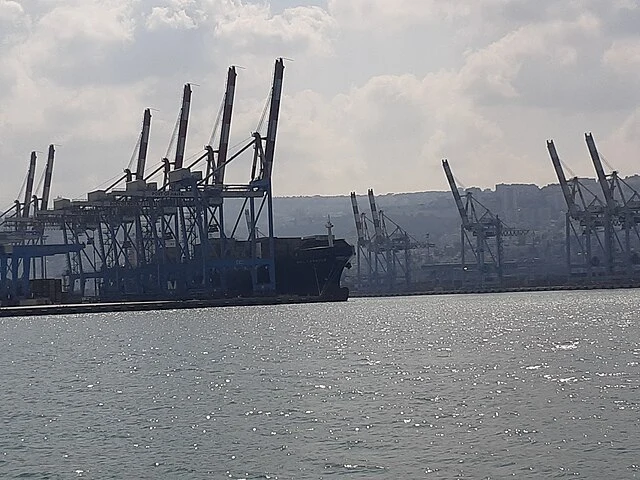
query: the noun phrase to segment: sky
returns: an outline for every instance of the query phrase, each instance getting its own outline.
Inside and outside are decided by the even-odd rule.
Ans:
[[[180,106],[183,83],[194,84],[186,156],[198,155],[210,139],[222,100],[228,66],[239,66],[230,144],[238,147],[257,128],[269,95],[275,58],[285,57],[284,85],[273,177],[275,196],[309,195],[343,195],[373,187],[377,193],[448,190],[440,159],[447,158],[461,186],[490,188],[500,183],[535,183],[541,186],[557,182],[546,149],[546,139],[553,138],[570,175],[594,177],[583,134],[591,131],[606,162],[623,176],[640,173],[640,2],[636,0],[390,0],[0,0],[0,205],[8,206],[21,194],[31,151],[38,151],[37,182],[44,167],[48,144],[57,145],[52,196],[78,198],[118,177],[132,161],[145,107],[153,108],[148,168],[154,167],[167,152]],[[226,171],[229,182],[247,182],[251,160],[240,158]]]

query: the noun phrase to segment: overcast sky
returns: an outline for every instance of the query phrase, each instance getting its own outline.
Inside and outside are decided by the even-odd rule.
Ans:
[[[334,195],[375,188],[378,193],[448,189],[440,160],[447,157],[457,178],[465,186],[493,187],[496,183],[555,183],[544,140],[553,138],[564,162],[579,176],[594,176],[583,135],[590,130],[607,162],[624,176],[640,171],[640,3],[636,0],[306,0],[0,0],[0,201],[7,206],[18,196],[32,150],[39,151],[39,178],[49,143],[58,144],[53,196],[79,197],[121,173],[133,156],[145,107],[154,108],[148,165],[154,166],[166,153],[180,105],[183,84],[190,81],[194,86],[187,156],[198,153],[209,140],[222,99],[228,65],[239,65],[231,144],[245,140],[257,126],[269,92],[275,57],[287,57],[273,180],[276,195]],[[229,174],[231,180],[246,181],[250,166],[240,163]]]

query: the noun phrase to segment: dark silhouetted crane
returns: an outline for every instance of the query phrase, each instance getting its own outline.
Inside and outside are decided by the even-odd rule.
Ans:
[[[507,227],[496,215],[474,198],[471,191],[467,191],[465,201],[463,201],[447,159],[442,159],[442,165],[461,219],[461,261],[463,270],[467,270],[465,250],[467,245],[470,247],[476,262],[477,273],[480,284],[484,284],[491,269],[490,264],[495,270],[499,282],[502,282],[503,272],[503,236],[526,236],[530,230]],[[493,245],[489,241],[492,237],[495,241]],[[475,237],[475,242],[468,236]],[[492,263],[487,263],[490,258]]]

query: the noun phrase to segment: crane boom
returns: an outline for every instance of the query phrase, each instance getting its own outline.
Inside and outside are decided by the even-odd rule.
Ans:
[[[456,183],[451,170],[447,159],[443,159],[442,164],[452,193],[464,228],[467,229],[470,227],[470,222]]]
[[[216,174],[214,176],[214,184],[224,184],[225,164],[227,160],[227,156],[230,132],[234,99],[236,79],[237,75],[234,66],[228,68],[227,82],[224,100],[224,106],[218,152],[218,165]]]
[[[191,98],[191,85],[187,83],[184,87],[182,104],[179,122],[179,126],[175,160],[174,165],[174,169],[179,169],[183,167],[183,163],[186,144],[186,140]]]
[[[30,208],[30,204],[32,200],[33,185],[34,183],[36,164],[36,160],[37,156],[34,150],[31,154],[28,172],[24,200],[23,217],[26,218],[29,216]]]
[[[362,224],[362,220],[360,215],[355,192],[351,192],[350,197],[351,195],[351,200],[354,217],[356,228],[358,238],[358,242],[362,242],[365,239]]]
[[[40,209],[45,211],[48,207],[48,201],[49,201],[53,169],[54,163],[55,149],[53,144],[49,145],[47,161],[45,172],[41,204]]]
[[[373,189],[368,189],[368,195],[374,227],[376,239],[377,242],[380,242],[382,239],[382,232],[379,214],[376,206],[374,193]]]
[[[615,261],[614,230],[614,217],[616,205],[611,188],[607,180],[595,142],[591,133],[585,133],[585,138],[592,161],[596,171],[599,183],[604,195],[606,208],[604,226],[604,250],[606,266],[608,272],[612,274]]]
[[[603,192],[607,208],[611,211],[615,208],[615,202],[611,190],[607,181],[606,176],[595,142],[591,133],[585,133],[585,138],[592,161],[595,168],[600,186]]]
[[[547,148],[557,177],[570,214],[572,218],[577,219],[578,215],[578,209],[576,205],[566,178],[553,140],[547,140]]]
[[[275,145],[281,98],[284,70],[283,58],[278,58],[275,64],[273,82],[271,96],[269,117],[265,150],[265,163],[263,175],[263,179],[270,179],[273,165],[275,149]]]
[[[144,172],[146,164],[146,160],[148,148],[150,130],[151,118],[151,114],[150,109],[146,108],[144,112],[143,121],[143,125],[141,135],[137,165],[135,176],[136,180],[144,180]]]

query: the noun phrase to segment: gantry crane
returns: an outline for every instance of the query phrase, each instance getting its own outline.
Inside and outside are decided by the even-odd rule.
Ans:
[[[355,192],[351,192],[350,196],[356,229],[357,238],[356,247],[357,277],[357,282],[359,287],[363,286],[362,266],[366,263],[367,269],[367,280],[369,279],[371,268],[372,270],[372,254],[369,248],[370,241],[366,224],[366,216],[364,212],[360,213]]]
[[[34,184],[37,156],[35,151],[31,153],[24,194],[24,203],[16,199],[13,213],[5,212],[0,231],[0,305],[14,305],[31,297],[31,282],[38,277],[37,267],[40,263],[40,279],[46,280],[46,257],[80,251],[84,246],[77,244],[44,244],[44,230],[46,223],[40,215],[47,208],[50,194],[55,148],[50,144],[44,175],[44,183],[40,200],[34,192]]]
[[[382,273],[386,280],[387,288],[393,282],[393,270],[389,268],[388,250],[386,247],[386,239],[383,234],[379,213],[376,206],[373,189],[368,189],[368,197],[372,222],[374,227],[374,234],[370,242],[370,248],[373,260],[373,264],[372,277],[370,277],[370,283],[377,286],[380,284]]]
[[[119,298],[177,298],[215,295],[223,292],[250,291],[257,295],[275,291],[275,249],[271,182],[284,70],[283,59],[277,59],[274,70],[266,135],[260,133],[260,126],[251,136],[251,141],[229,154],[229,136],[236,76],[235,67],[229,68],[225,93],[219,146],[217,150],[210,145],[205,146],[203,153],[189,164],[185,152],[191,97],[190,84],[185,85],[177,128],[175,160],[170,161],[168,151],[159,166],[147,173],[144,165],[150,118],[145,112],[136,175],[124,173],[125,189],[110,188],[89,193],[86,201],[67,202],[47,215],[49,223],[59,223],[68,244],[87,243],[84,252],[70,253],[67,276],[69,289],[80,295],[97,295],[100,299]],[[225,168],[242,154],[253,148],[250,179],[247,183],[229,184],[224,179]],[[243,217],[248,221],[247,239],[238,238],[238,226]],[[234,208],[241,204],[234,219],[222,209],[227,199]],[[266,223],[265,236],[258,237],[258,222]],[[95,291],[85,291],[89,280],[94,280]],[[243,285],[226,285],[227,280],[236,282],[241,276]],[[206,162],[203,170],[197,169],[200,162]],[[160,175],[160,182],[152,181]]]
[[[358,239],[357,243],[358,283],[363,290],[382,291],[380,290],[392,291],[400,289],[410,290],[412,281],[411,272],[412,268],[411,259],[411,250],[424,246],[412,237],[399,225],[386,215],[383,210],[377,208],[374,190],[369,188],[367,194],[370,208],[371,220],[364,212],[360,214],[355,191],[351,193],[351,200]],[[373,235],[369,234],[368,224],[373,225]],[[363,275],[362,267],[366,268],[366,275]]]
[[[503,278],[503,237],[521,237],[528,234],[530,230],[507,227],[501,219],[473,197],[472,192],[467,191],[464,202],[461,196],[447,159],[442,159],[442,165],[461,219],[461,263],[463,271],[467,271],[466,250],[470,249],[474,257],[478,282],[482,286],[487,282],[492,272],[496,274],[498,282],[501,283]],[[475,237],[475,241],[470,237]]]
[[[597,195],[593,192],[576,177],[569,180],[565,176],[562,164],[553,140],[547,140],[547,148],[567,206],[567,211],[565,217],[565,249],[567,269],[569,274],[578,275],[585,273],[589,279],[596,273],[600,273],[600,257],[607,257],[604,231],[607,221],[606,207]]]
[[[605,200],[604,220],[603,224],[604,234],[605,266],[608,275],[633,274],[640,260],[638,252],[640,245],[640,233],[637,226],[640,221],[640,194],[627,183],[620,178],[617,171],[612,171],[611,175],[606,175],[602,164],[601,157],[591,133],[586,133],[585,138],[592,162],[596,171],[597,179]]]

